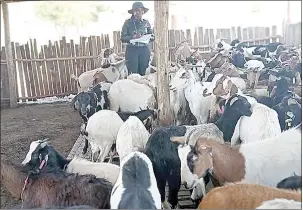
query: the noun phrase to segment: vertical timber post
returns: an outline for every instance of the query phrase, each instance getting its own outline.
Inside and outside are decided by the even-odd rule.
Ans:
[[[159,124],[165,126],[171,125],[172,119],[171,120],[170,100],[170,96],[168,80],[168,72],[169,68],[168,61],[169,52],[168,43],[168,30],[169,8],[169,1],[166,0],[162,1],[154,1],[155,21],[155,52],[156,56],[157,76],[157,98],[159,114]]]
[[[8,4],[4,2],[1,2],[2,6],[3,16],[4,28],[5,38],[6,58],[8,71],[9,83],[10,104],[10,107],[14,108],[17,107],[17,94],[16,89],[17,91],[16,84],[16,74],[13,61],[13,56],[11,43],[10,36],[9,19]]]

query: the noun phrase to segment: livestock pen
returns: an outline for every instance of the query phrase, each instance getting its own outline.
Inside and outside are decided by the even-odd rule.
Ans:
[[[31,39],[26,45],[11,42],[13,52],[16,75],[18,98],[20,104],[29,101],[40,103],[38,99],[53,96],[61,97],[76,93],[76,83],[68,75],[72,73],[77,75],[100,66],[99,55],[103,49],[113,46],[115,53],[124,52],[124,47],[120,41],[120,32],[115,31],[113,34],[114,43],[110,44],[109,35],[105,34],[98,36],[80,37],[80,42],[70,41],[65,37],[58,41],[50,41],[39,46],[35,39]],[[21,161],[28,150],[28,145],[33,141],[43,138],[49,138],[53,146],[62,154],[70,158],[76,155],[82,157],[83,137],[79,136],[81,120],[77,112],[73,112],[66,101],[62,103],[31,105],[22,105],[15,109],[1,109],[2,119],[1,124],[2,128],[1,147],[1,153],[15,160]],[[170,61],[174,61],[174,49],[182,40],[187,39],[192,49],[197,49],[203,51],[205,55],[209,50],[211,45],[216,38],[224,37],[229,41],[234,38],[238,37],[249,44],[259,44],[284,40],[283,36],[275,34],[276,26],[263,28],[257,27],[251,27],[242,29],[241,27],[234,27],[230,29],[217,29],[215,34],[215,29],[205,29],[202,27],[197,28],[193,33],[189,29],[185,32],[182,30],[172,30],[168,31],[170,54],[169,52]],[[1,104],[9,102],[8,73],[4,47],[2,47],[1,54]],[[14,200],[8,195],[6,190],[1,186],[1,208],[9,208],[21,202]],[[189,199],[190,193],[182,187],[179,193],[179,203],[182,208],[191,208],[193,204]],[[89,159],[90,155],[90,150],[84,157]],[[287,32],[293,30],[297,34],[297,30],[292,29]]]

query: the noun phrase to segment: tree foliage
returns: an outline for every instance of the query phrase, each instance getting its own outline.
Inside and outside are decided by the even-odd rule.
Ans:
[[[55,26],[64,27],[70,26],[74,26],[78,27],[83,26],[90,22],[98,22],[98,14],[105,11],[109,11],[109,8],[104,6],[103,4],[97,1],[96,2],[82,1],[40,1],[35,3],[35,13],[40,19],[52,22]]]

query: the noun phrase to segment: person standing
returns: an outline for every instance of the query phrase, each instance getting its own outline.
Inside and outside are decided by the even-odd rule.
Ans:
[[[130,40],[139,38],[144,35],[148,34],[152,34],[150,42],[154,41],[154,36],[153,31],[148,20],[142,18],[143,14],[145,14],[149,9],[144,7],[143,2],[136,2],[132,4],[132,9],[127,12],[132,14],[131,18],[126,20],[123,25],[121,35],[121,39],[122,43],[127,43],[126,48],[125,57],[126,61],[126,65],[129,73],[137,73],[141,75],[141,76],[145,75],[145,71],[148,66],[150,58],[150,49],[149,44],[141,43],[140,42],[130,43]]]

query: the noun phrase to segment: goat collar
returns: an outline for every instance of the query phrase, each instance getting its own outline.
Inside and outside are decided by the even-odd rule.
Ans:
[[[21,196],[22,204],[21,209],[23,209],[23,200],[24,202],[23,198],[23,194],[26,187],[29,181],[29,174],[28,174],[24,182],[24,185],[21,192]],[[39,167],[40,170],[43,168],[46,163],[46,161],[44,160],[42,160]]]

